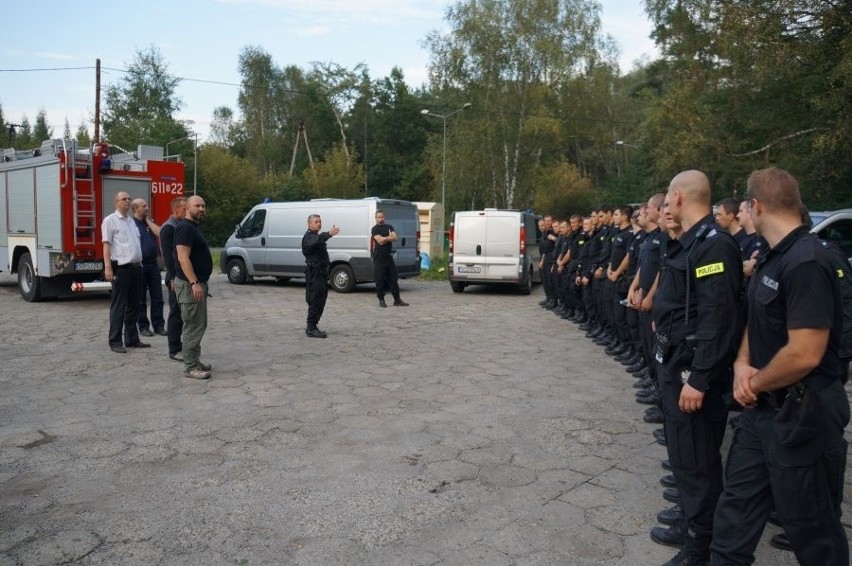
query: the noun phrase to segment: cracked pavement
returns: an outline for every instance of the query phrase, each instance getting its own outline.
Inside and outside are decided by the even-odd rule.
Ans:
[[[331,293],[320,327],[330,334],[325,341],[305,337],[304,284],[264,281],[233,287],[219,274],[212,279],[208,330],[202,344],[202,360],[213,364],[213,379],[200,381],[182,378],[182,365],[168,359],[165,337],[148,338],[154,347],[117,356],[107,349],[108,299],[104,294],[29,305],[20,298],[12,276],[0,274],[0,564],[154,564],[611,565],[662,564],[677,552],[649,540],[657,511],[670,506],[661,496],[663,447],[656,444],[634,398],[633,379],[571,325],[538,308],[540,288],[530,297],[475,286],[456,296],[446,282],[401,280],[402,295],[411,307],[379,309],[372,285],[346,295]],[[757,553],[757,564],[795,565],[794,555],[769,548],[768,539],[780,529],[769,524]],[[844,522],[850,526],[848,473]]]

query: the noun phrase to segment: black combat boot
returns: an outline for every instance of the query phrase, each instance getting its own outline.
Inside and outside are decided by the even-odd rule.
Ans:
[[[704,566],[709,563],[710,557],[709,547],[711,540],[711,533],[706,533],[698,534],[691,528],[686,530],[686,534],[683,546],[678,554],[663,565],[666,566]]]

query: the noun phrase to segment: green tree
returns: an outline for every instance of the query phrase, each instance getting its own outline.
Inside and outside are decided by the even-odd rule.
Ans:
[[[49,127],[46,112],[46,111],[43,107],[38,110],[35,124],[32,135],[33,138],[32,143],[37,146],[41,144],[42,141],[52,139],[53,135],[53,129]]]
[[[77,141],[80,147],[90,147],[92,143],[91,137],[87,128],[85,120],[81,120],[74,137]]]
[[[345,151],[342,146],[338,145],[326,154],[325,159],[316,163],[313,168],[306,169],[301,173],[306,184],[310,186],[317,197],[324,198],[357,198],[363,195],[361,191],[364,183],[364,172],[361,164],[349,164],[348,159],[353,150]]]
[[[134,60],[129,66],[125,77],[116,84],[108,85],[105,90],[105,101],[102,121],[104,134],[111,143],[129,149],[135,148],[140,143],[165,145],[168,141],[188,136],[186,126],[175,118],[183,104],[175,92],[179,80],[168,72],[168,67],[160,52],[154,45],[146,51],[137,51]]]
[[[755,0],[751,2],[646,0],[646,7],[655,24],[655,37],[663,53],[667,79],[660,95],[648,113],[646,128],[651,134],[656,177],[670,176],[674,169],[692,165],[706,170],[714,181],[716,196],[741,195],[745,179],[752,169],[774,165],[787,168],[801,179],[804,197],[812,207],[840,205],[852,179],[852,158],[849,153],[852,100],[848,96],[852,75],[852,2],[845,0]]]
[[[550,162],[562,159],[563,132],[560,126],[559,95],[574,78],[599,66],[614,66],[614,59],[608,41],[600,35],[599,5],[583,0],[484,0],[463,0],[448,8],[447,19],[452,31],[445,36],[436,31],[426,39],[432,56],[430,71],[433,91],[448,100],[460,101],[444,108],[458,107],[468,100],[479,113],[477,126],[453,130],[468,135],[466,146],[480,148],[463,157],[466,168],[456,198],[478,200],[470,191],[487,191],[486,202],[496,206],[523,207],[532,203],[536,189],[530,182],[536,169]]]
[[[208,208],[207,218],[202,226],[205,235],[213,246],[222,245],[233,231],[234,227],[254,205],[262,201],[269,193],[271,189],[267,182],[260,180],[254,167],[246,160],[232,154],[223,146],[215,144],[205,144],[199,149],[203,155],[202,166],[198,169],[199,179],[199,194],[204,197]]]
[[[19,149],[29,149],[34,147],[37,145],[34,140],[32,127],[27,116],[23,115],[21,119],[20,124],[16,129],[16,134],[14,142],[14,146]]]
[[[430,182],[428,170],[422,156],[426,146],[429,123],[418,114],[424,104],[419,96],[412,92],[406,83],[401,69],[393,68],[388,76],[371,83],[366,76],[362,83],[360,96],[353,106],[349,116],[351,139],[357,148],[365,168],[365,195],[412,200],[432,200],[434,187]]]

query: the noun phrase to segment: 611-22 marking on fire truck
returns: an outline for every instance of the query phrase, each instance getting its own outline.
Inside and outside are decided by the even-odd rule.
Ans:
[[[152,181],[152,194],[163,194],[184,195],[184,187],[183,183],[174,182],[168,183],[170,182]]]

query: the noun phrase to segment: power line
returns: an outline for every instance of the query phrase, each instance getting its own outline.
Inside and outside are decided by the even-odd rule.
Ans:
[[[571,120],[585,122],[594,122],[620,124],[635,124],[639,122],[628,120],[619,120],[608,118],[576,117],[568,118],[548,115],[526,114],[525,118],[532,118],[553,119],[561,121],[567,121]],[[239,83],[187,77],[173,76],[176,81],[218,85],[241,88],[255,88],[253,84],[245,83]],[[36,68],[24,69],[0,69],[0,72],[31,72],[77,70],[89,70],[97,68],[93,66],[77,67]],[[473,108],[470,113],[502,115],[519,115],[521,113],[479,109]],[[307,95],[313,94],[309,92],[282,88],[277,91],[294,94]],[[102,70],[124,73],[131,73],[129,69],[114,68],[101,66]]]

